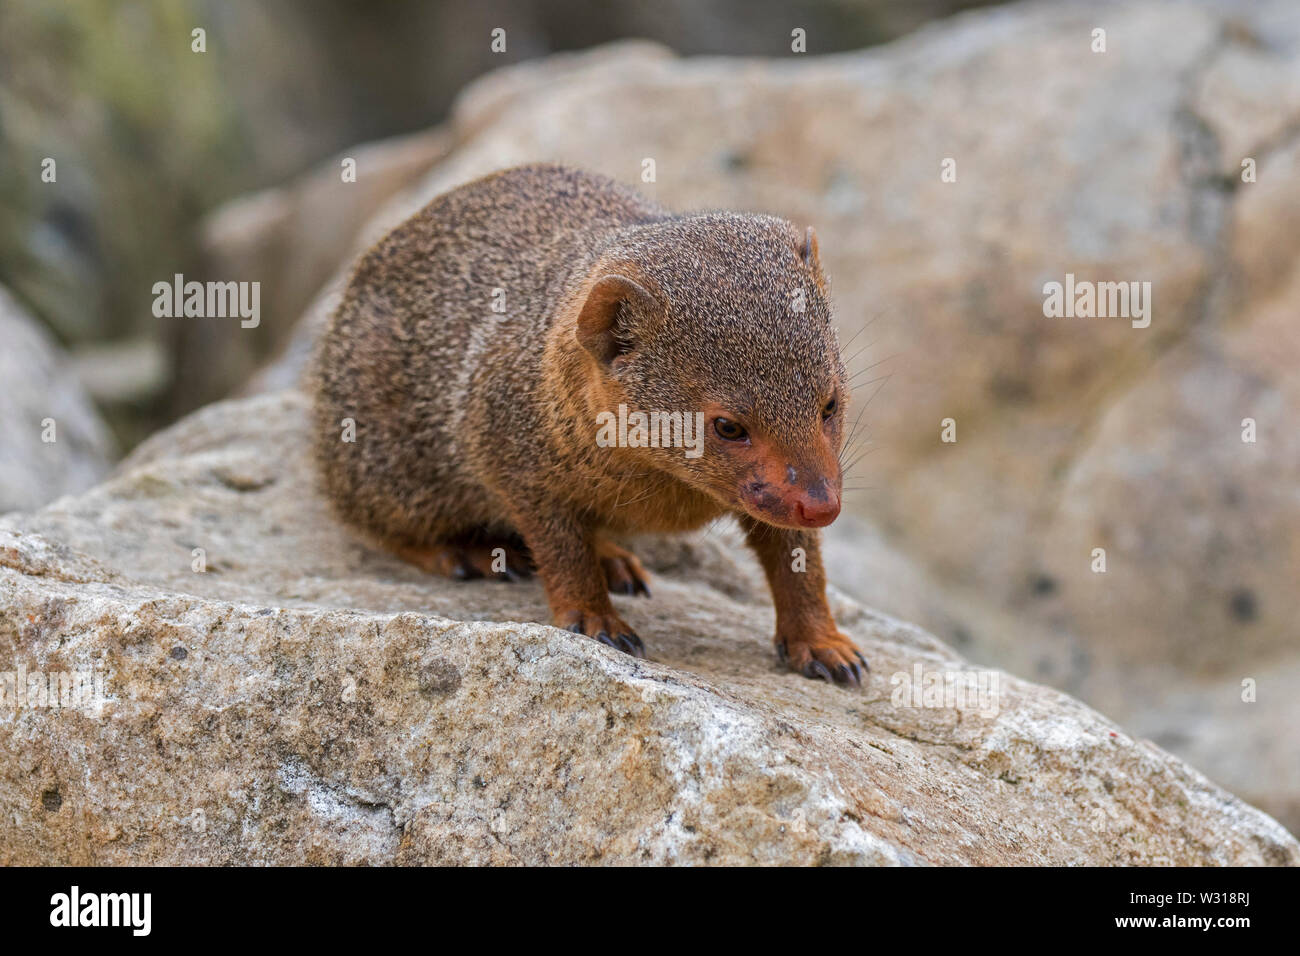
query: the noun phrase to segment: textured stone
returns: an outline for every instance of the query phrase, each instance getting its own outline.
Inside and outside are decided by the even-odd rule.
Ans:
[[[836,617],[872,659],[874,674],[863,693],[810,681],[779,668],[770,652],[771,609],[757,570],[731,530],[637,546],[656,573],[653,600],[623,598],[651,652],[643,662],[536,621],[547,613],[540,584],[435,580],[346,536],[315,491],[306,444],[306,399],[291,391],[210,406],[143,445],[100,487],[40,511],[0,519],[0,663],[32,673],[87,671],[104,677],[106,699],[97,713],[0,705],[0,863],[415,863],[1296,864],[1300,847],[1280,826],[1179,761],[1062,694],[1000,673],[996,706],[921,707],[891,700],[893,674],[971,670],[970,665],[929,634],[836,595]],[[194,548],[204,549],[205,571],[194,571]]]

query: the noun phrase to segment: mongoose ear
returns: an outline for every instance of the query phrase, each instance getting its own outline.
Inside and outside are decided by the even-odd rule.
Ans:
[[[658,306],[657,300],[642,286],[628,277],[617,274],[608,274],[593,283],[577,319],[576,336],[579,343],[602,363],[607,365],[630,348],[627,336],[620,336],[620,315],[625,305],[650,311]]]
[[[808,226],[802,241],[797,250],[800,256],[807,265],[820,271],[820,264],[817,237],[815,231],[812,226]]]

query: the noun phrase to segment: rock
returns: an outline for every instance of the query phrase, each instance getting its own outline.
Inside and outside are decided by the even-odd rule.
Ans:
[[[837,595],[836,616],[868,654],[875,671],[863,693],[812,682],[778,668],[769,649],[772,612],[754,563],[729,531],[638,546],[657,574],[654,600],[623,598],[651,652],[643,662],[542,623],[546,605],[540,584],[436,580],[347,536],[318,497],[309,463],[305,398],[291,391],[212,405],[145,443],[101,487],[38,512],[0,519],[0,659],[35,675],[89,673],[103,693],[78,711],[0,700],[0,864],[762,863],[767,864],[1297,864],[1300,847],[1276,822],[1215,786],[1195,770],[1062,694],[999,672],[978,671],[929,634]],[[998,694],[943,708],[892,700],[897,678],[919,670],[996,679]]]
[[[1013,5],[959,16],[884,47],[846,55],[763,60],[679,59],[650,44],[626,44],[502,70],[467,88],[447,128],[458,144],[421,183],[380,213],[363,235],[374,236],[449,187],[502,166],[545,158],[577,163],[634,184],[676,209],[724,207],[777,213],[816,225],[857,390],[865,455],[849,473],[847,509],[862,520],[830,529],[844,548],[830,575],[843,588],[957,642],[976,659],[1020,671],[1079,695],[1185,755],[1194,752],[1176,723],[1194,701],[1249,738],[1194,745],[1195,760],[1213,776],[1300,828],[1300,741],[1287,718],[1289,686],[1273,683],[1243,710],[1241,680],[1300,667],[1295,641],[1300,510],[1292,493],[1300,454],[1300,395],[1297,391],[1300,236],[1300,33],[1288,2],[1250,4],[1141,2],[1106,8],[1107,52],[1091,52],[1096,13],[1080,5]],[[1069,274],[1085,280],[1151,282],[1153,313],[1146,329],[1124,318],[1045,318],[1043,286]],[[291,385],[340,286],[342,271],[309,308],[284,361],[262,376],[263,389]],[[1247,769],[1238,757],[1243,745],[1269,753],[1268,763]],[[1093,548],[1107,548],[1111,570],[1093,573]],[[1244,418],[1257,420],[1259,443],[1241,443]],[[941,422],[954,419],[957,442],[941,441]],[[1244,158],[1256,160],[1256,182],[1241,180]],[[955,159],[956,182],[940,180],[944,159]],[[641,182],[645,159],[654,160],[655,182]]]
[[[57,343],[20,306],[8,292],[0,286],[0,374],[0,422],[4,422],[4,440],[0,444],[0,513],[12,510],[33,510],[61,495],[86,490],[108,471],[114,445],[94,406],[77,381]]]
[[[170,372],[170,360],[157,340],[150,338],[138,338],[108,343],[84,343],[73,346],[68,357],[77,379],[96,402],[102,406],[117,406],[133,403],[142,403],[161,393],[168,383]]]

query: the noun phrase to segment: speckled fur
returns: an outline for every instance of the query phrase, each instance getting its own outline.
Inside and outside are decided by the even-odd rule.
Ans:
[[[390,233],[361,258],[320,346],[314,369],[316,453],[329,497],[345,520],[395,549],[431,547],[468,532],[521,533],[551,591],[591,565],[593,540],[607,534],[688,530],[739,507],[734,488],[744,481],[720,454],[687,459],[680,449],[601,448],[596,444],[596,414],[625,402],[630,408],[695,411],[717,404],[740,412],[758,425],[794,480],[807,463],[809,436],[817,434],[828,393],[848,399],[819,264],[801,254],[805,236],[791,223],[771,216],[718,213],[677,216],[604,177],[560,166],[538,165],[505,170],[445,193]],[[628,276],[650,291],[664,308],[651,310],[626,302],[619,313],[619,339],[632,348],[616,370],[602,364],[576,340],[576,321],[594,281],[610,272]],[[816,532],[770,529],[781,548],[816,545]],[[594,586],[557,603],[596,602]],[[356,442],[341,442],[344,418],[355,421]],[[495,289],[505,290],[505,313],[491,311]],[[805,310],[791,310],[792,295],[803,289]],[[764,532],[750,519],[751,540]]]

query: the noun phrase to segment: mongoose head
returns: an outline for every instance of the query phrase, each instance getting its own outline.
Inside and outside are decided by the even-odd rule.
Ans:
[[[660,412],[660,431],[676,425],[671,413],[688,414],[690,447],[642,447],[646,463],[707,493],[727,508],[779,527],[806,528],[829,525],[839,513],[842,487],[841,455],[849,393],[830,314],[815,234],[773,216],[710,214],[662,221],[624,230],[603,250],[587,282],[576,331],[577,340],[594,361],[596,403],[612,413],[622,403],[631,411]]]

